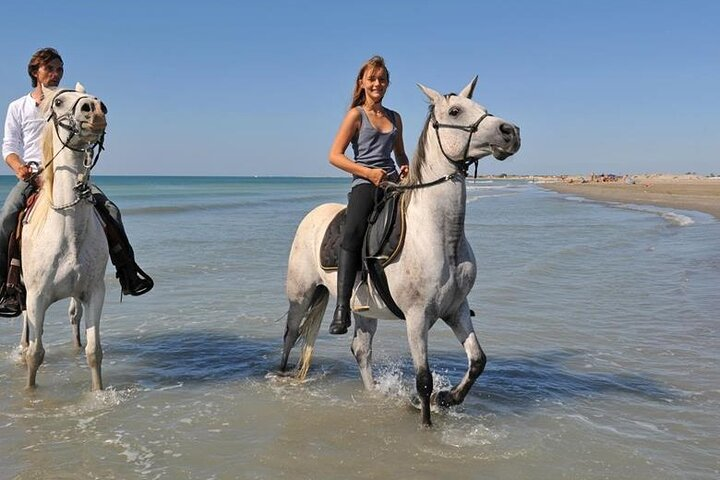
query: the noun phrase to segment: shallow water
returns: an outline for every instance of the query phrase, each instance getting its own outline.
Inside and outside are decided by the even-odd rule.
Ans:
[[[378,391],[365,393],[349,348],[350,336],[334,337],[321,330],[310,378],[302,384],[272,375],[279,360],[286,305],[284,285],[287,256],[296,225],[307,211],[321,202],[344,201],[348,183],[343,179],[104,177],[97,182],[121,208],[140,263],[156,280],[156,287],[148,296],[119,299],[119,288],[110,269],[102,327],[104,393],[89,393],[90,375],[82,352],[73,351],[64,301],[52,307],[45,325],[46,355],[35,392],[24,392],[25,371],[17,361],[20,323],[18,319],[0,322],[0,453],[3,457],[1,478],[163,478],[174,479],[377,478],[488,478],[673,478],[712,479],[720,477],[720,384],[719,335],[720,223],[708,215],[652,207],[598,203],[552,193],[519,181],[469,183],[466,232],[478,258],[479,276],[470,298],[480,339],[488,357],[488,366],[462,406],[434,414],[432,430],[420,429],[418,412],[409,405],[415,383],[402,322],[381,322],[374,351]],[[464,353],[447,326],[438,324],[430,334],[430,354],[437,387],[460,380],[466,365]],[[11,177],[0,178],[3,195],[12,186]]]

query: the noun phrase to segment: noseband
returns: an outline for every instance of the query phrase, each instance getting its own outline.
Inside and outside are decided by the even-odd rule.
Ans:
[[[96,142],[88,142],[84,148],[77,148],[70,145],[70,142],[75,135],[79,135],[81,132],[74,115],[78,104],[82,100],[86,98],[94,98],[87,95],[83,95],[77,98],[75,102],[69,110],[65,114],[58,116],[54,109],[54,105],[55,101],[62,93],[75,92],[75,90],[64,89],[56,93],[53,97],[50,106],[50,113],[46,121],[52,120],[58,137],[65,148],[78,152],[86,152],[90,150],[94,150],[96,146],[100,146],[98,153],[103,149],[103,145],[105,133],[104,130]],[[60,136],[59,127],[71,133],[65,141]],[[92,165],[97,162],[97,155]]]
[[[83,161],[84,172],[78,174],[78,180],[74,188],[76,197],[73,201],[63,205],[57,206],[51,203],[51,207],[57,211],[71,208],[85,198],[93,204],[93,199],[89,182],[90,172],[95,166],[104,147],[105,129],[94,142],[87,142],[84,148],[73,147],[70,143],[74,136],[80,135],[81,131],[74,115],[78,104],[83,98],[94,98],[87,95],[80,96],[65,114],[58,116],[54,109],[54,103],[58,96],[64,93],[77,91],[66,89],[58,91],[53,97],[50,104],[50,113],[45,122],[53,121],[56,134],[63,146],[44,166],[38,168],[29,181],[51,165],[57,156],[66,148],[73,151],[84,153],[85,157]],[[60,135],[60,128],[70,132],[69,137],[64,141]]]
[[[468,153],[472,139],[473,134],[476,132],[481,122],[488,117],[492,117],[493,115],[487,112],[481,115],[478,120],[472,124],[467,126],[450,124],[442,124],[437,121],[433,108],[431,112],[431,125],[435,130],[438,144],[443,155],[449,162],[465,174],[466,174],[470,164],[475,162],[477,167],[477,160],[468,158]],[[445,151],[441,141],[439,132],[441,128],[448,128],[461,130],[469,133],[468,139],[463,152],[463,157],[459,160],[451,158]],[[456,166],[461,163],[460,167]]]
[[[475,163],[476,170],[475,174],[477,177],[477,159],[471,159],[467,157],[472,139],[472,135],[476,132],[481,122],[488,117],[494,116],[486,111],[480,118],[472,124],[467,126],[450,124],[442,124],[437,121],[433,108],[430,115],[430,123],[435,130],[438,144],[443,155],[457,170],[453,173],[442,177],[427,183],[423,183],[407,186],[386,182],[384,186],[387,190],[404,191],[419,189],[429,187],[452,180],[464,180],[467,175],[470,164]],[[468,140],[464,149],[462,160],[455,160],[448,155],[443,148],[439,133],[440,128],[448,128],[461,130],[469,133]],[[486,143],[484,146],[490,143]]]

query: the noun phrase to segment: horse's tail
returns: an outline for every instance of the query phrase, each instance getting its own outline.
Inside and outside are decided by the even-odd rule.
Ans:
[[[303,344],[301,351],[297,369],[297,376],[299,380],[304,380],[309,370],[313,354],[314,346],[329,299],[329,291],[324,285],[318,285],[314,292],[306,314],[299,328],[299,339]]]

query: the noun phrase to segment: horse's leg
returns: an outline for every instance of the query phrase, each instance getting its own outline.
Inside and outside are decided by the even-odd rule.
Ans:
[[[430,399],[433,388],[433,381],[428,362],[427,349],[428,327],[426,322],[424,313],[419,314],[406,314],[406,320],[408,340],[416,374],[416,387],[417,393],[420,399],[421,407],[422,425],[428,427],[432,425],[430,411]]]
[[[29,345],[29,327],[27,315],[27,311],[23,313],[23,318],[21,334],[20,345],[21,350],[20,351],[20,356],[23,363],[26,361],[25,356],[27,350]]]
[[[469,307],[466,300],[454,315],[443,319],[451,328],[462,345],[466,353],[468,360],[468,369],[463,378],[452,390],[439,392],[436,400],[438,405],[446,407],[456,405],[462,403],[474,383],[484,370],[486,362],[486,357],[479,343],[472,324]]]
[[[80,333],[80,321],[82,316],[83,310],[81,302],[75,298],[71,298],[68,313],[70,320],[72,329],[73,337],[73,344],[76,349],[82,348],[81,338]]]
[[[369,318],[355,314],[355,328],[354,337],[351,346],[351,353],[355,356],[365,388],[371,391],[375,386],[372,371],[372,341],[377,328],[377,319]]]
[[[92,384],[92,391],[103,390],[101,371],[101,366],[103,355],[100,340],[100,323],[105,293],[105,284],[102,282],[97,285],[95,290],[88,295],[88,300],[86,304],[87,310],[87,314],[85,322],[86,326],[86,345],[85,349],[87,362],[91,370]]]
[[[26,337],[27,345],[23,353],[28,372],[26,388],[34,388],[36,385],[36,378],[37,372],[44,359],[45,350],[42,343],[42,337],[46,310],[48,306],[38,298],[38,295],[28,295],[27,307],[25,319],[26,324],[24,327]]]
[[[288,311],[285,332],[283,337],[284,341],[282,356],[279,368],[281,372],[286,372],[287,365],[290,353],[296,342],[299,336],[300,326],[301,322],[309,307],[310,303],[309,295],[298,301],[290,301],[290,305]]]

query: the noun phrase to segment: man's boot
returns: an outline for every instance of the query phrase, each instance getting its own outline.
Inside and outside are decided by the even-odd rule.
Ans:
[[[124,295],[138,296],[148,292],[153,288],[154,283],[150,276],[145,273],[135,262],[127,247],[120,244],[116,244],[109,248],[111,261],[116,268],[116,276],[120,283],[123,296]]]
[[[8,246],[8,257],[9,259],[7,273],[7,278],[0,278],[0,317],[15,317],[20,315],[24,309],[25,303],[25,291],[21,281],[21,267],[19,241],[15,232],[12,232],[9,239]]]
[[[106,209],[96,204],[96,208],[105,223],[105,231],[108,243],[110,257],[111,261],[116,268],[116,276],[119,280],[123,295],[127,295],[138,296],[148,292],[153,288],[154,284],[153,280],[139,267],[135,261],[132,248],[121,226],[111,217]]]
[[[340,247],[339,255],[337,285],[337,305],[335,309],[332,321],[329,327],[329,334],[345,334],[351,324],[351,314],[350,301],[354,285],[359,264],[359,254],[348,251]]]

